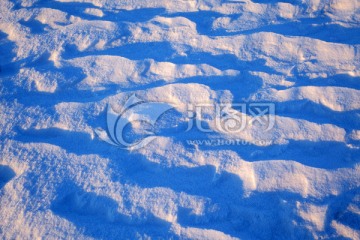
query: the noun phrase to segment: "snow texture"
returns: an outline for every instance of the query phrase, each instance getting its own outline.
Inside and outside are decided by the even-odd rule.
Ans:
[[[358,0],[133,0],[0,0],[0,239],[360,239],[360,4]],[[104,142],[96,133],[98,129],[106,129],[106,114],[109,103],[117,112],[132,94],[145,101],[165,102],[174,107],[159,120],[156,130],[157,138],[145,147],[135,151],[126,150]],[[190,104],[230,103],[275,103],[277,124],[267,132],[250,125],[240,132],[228,134],[217,130],[211,119],[203,119],[203,125],[212,130],[209,134],[197,130],[185,131],[189,122],[186,107]],[[212,145],[188,140],[240,140],[249,144],[233,145]],[[134,125],[135,136],[141,126]]]

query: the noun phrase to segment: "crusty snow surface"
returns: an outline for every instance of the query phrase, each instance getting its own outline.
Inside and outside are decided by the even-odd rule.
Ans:
[[[360,2],[355,0],[75,0],[0,0],[0,239],[298,239],[360,239]],[[159,120],[155,130],[158,137],[148,145],[138,150],[128,150],[103,142],[95,130],[107,128],[106,120],[108,104],[118,111],[133,93],[142,101],[165,102],[175,107]],[[189,122],[187,104],[226,103],[275,103],[276,124],[270,131],[262,131],[255,125],[249,125],[239,133],[216,132],[211,119],[201,119],[205,127],[215,130],[208,133],[193,129],[186,131]],[[240,139],[249,144],[225,145],[189,144],[189,140],[223,140]]]

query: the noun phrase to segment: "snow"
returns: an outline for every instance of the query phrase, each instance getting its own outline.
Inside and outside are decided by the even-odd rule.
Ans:
[[[204,0],[130,0],[123,1],[105,0],[0,0],[0,238],[5,239],[330,239],[360,239],[360,29],[360,8],[358,0],[304,0],[288,1],[232,0],[226,1]],[[217,106],[224,106],[232,113],[246,117],[246,126],[240,133],[220,130],[213,113]],[[274,117],[275,123],[270,129],[262,128],[249,110],[252,104],[272,104],[276,111],[267,117]],[[141,139],[146,134],[146,146],[126,148],[124,140]],[[189,115],[191,108],[205,105],[202,114]],[[191,126],[192,121],[199,121],[207,133]],[[139,120],[156,121],[152,128]],[[158,119],[151,119],[161,111],[166,112]],[[243,113],[236,104],[246,107]]]

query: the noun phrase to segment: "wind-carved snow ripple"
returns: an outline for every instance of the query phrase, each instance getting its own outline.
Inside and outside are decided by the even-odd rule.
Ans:
[[[355,0],[343,1],[212,1],[102,1],[15,1],[3,0],[0,4],[0,96],[0,111],[13,118],[1,118],[0,124],[7,136],[1,136],[1,158],[19,165],[25,162],[35,181],[31,181],[22,174],[17,181],[11,181],[15,176],[9,167],[1,164],[0,175],[1,201],[10,202],[12,191],[16,197],[26,199],[29,193],[34,200],[39,192],[52,199],[39,199],[33,203],[19,200],[19,207],[10,205],[14,216],[30,216],[19,220],[17,227],[0,226],[0,234],[12,238],[46,234],[39,223],[43,221],[53,229],[50,235],[72,238],[81,236],[103,238],[110,232],[122,238],[170,237],[195,239],[258,238],[324,238],[335,237],[360,238],[359,220],[360,102],[359,95],[360,65],[359,44],[359,6]],[[106,129],[105,111],[109,102],[117,110],[133,92],[146,101],[163,101],[175,105],[174,114],[161,120],[158,139],[139,152],[128,152],[107,145],[96,137],[94,130],[99,127]],[[186,133],[186,104],[213,104],[221,102],[244,103],[253,102],[275,102],[277,122],[273,130],[265,133],[252,127],[237,135],[220,133],[206,134],[196,131]],[[194,139],[238,139],[250,142],[265,138],[272,143],[266,146],[251,144],[244,146],[188,146],[185,140]],[[71,187],[75,190],[63,194],[58,187],[63,178],[72,180],[64,188]],[[25,209],[34,209],[42,201],[45,209],[30,213]],[[20,234],[23,225],[27,230]],[[29,149],[36,153],[27,155]],[[9,213],[4,210],[1,217]]]

